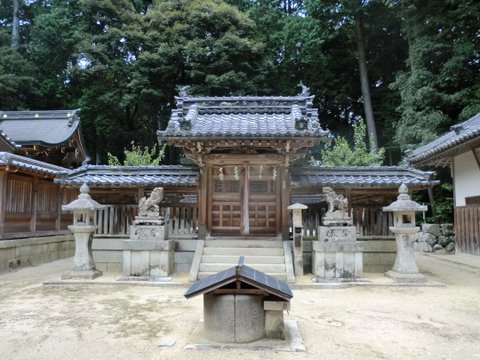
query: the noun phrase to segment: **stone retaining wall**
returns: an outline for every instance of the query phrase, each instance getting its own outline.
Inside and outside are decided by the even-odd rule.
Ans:
[[[417,240],[414,244],[414,250],[420,252],[426,252],[441,251],[454,252],[455,248],[453,228],[453,224],[428,224],[426,223],[421,225],[421,231],[418,235]]]
[[[396,251],[395,241],[393,237],[359,237],[358,240],[364,242],[363,266],[364,272],[378,272],[382,273],[393,268]],[[95,237],[92,244],[93,254],[97,269],[107,272],[122,273],[123,251],[123,240],[128,239],[128,236],[121,237],[118,236],[114,237]],[[175,239],[174,262],[174,272],[179,273],[189,273],[195,251],[196,243],[196,239]],[[312,273],[312,240],[306,239],[304,242],[304,269],[305,273]]]
[[[30,266],[50,262],[56,260],[73,256],[75,249],[75,245],[73,235],[61,235],[57,236],[50,236],[8,240],[0,240],[0,273],[10,271],[20,267]]]

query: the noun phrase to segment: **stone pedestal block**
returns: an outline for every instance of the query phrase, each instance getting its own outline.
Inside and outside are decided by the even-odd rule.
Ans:
[[[165,277],[170,275],[173,271],[174,247],[174,241],[172,240],[155,241],[143,240],[124,240],[123,243],[124,247],[123,256],[123,274],[126,276],[142,276]]]
[[[353,226],[318,226],[318,240],[321,242],[339,242],[337,241],[346,242],[344,241],[351,242],[356,242],[356,228]]]
[[[343,241],[324,242],[318,241],[312,241],[312,273],[320,278],[327,279],[353,279],[361,277],[363,270],[363,243],[354,241],[347,242]]]
[[[157,224],[150,224],[146,225],[142,224],[136,224],[131,226],[130,231],[130,239],[133,240],[164,241],[167,237],[166,231],[163,220]]]
[[[286,334],[284,318],[284,310],[290,310],[290,303],[281,301],[264,301],[265,319],[265,337],[271,339],[279,339],[286,340]]]

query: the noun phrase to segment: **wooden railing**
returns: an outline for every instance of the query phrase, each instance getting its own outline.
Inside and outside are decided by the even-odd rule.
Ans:
[[[96,211],[95,224],[99,226],[95,234],[98,236],[130,235],[130,227],[137,214],[137,205],[108,205],[104,209]],[[198,209],[195,207],[167,207],[161,209],[160,213],[165,217],[169,235],[178,236],[191,236],[196,233],[198,226]]]
[[[455,208],[455,241],[456,249],[461,252],[476,255],[480,255],[480,205],[470,205],[468,206]]]
[[[352,210],[353,224],[357,229],[358,236],[393,236],[388,227],[393,226],[393,217],[392,213],[384,213],[381,208],[353,208]],[[310,208],[303,211],[304,229],[303,227],[304,236],[317,236],[318,226],[322,225],[322,219],[326,209],[322,208]]]
[[[383,212],[381,208],[373,207],[367,207],[365,208],[353,208],[352,210],[353,224],[356,226],[359,236],[391,236],[393,235],[389,229],[389,227],[393,226],[393,212]]]
[[[168,230],[168,234],[171,236],[191,236],[197,233],[198,227],[198,207],[169,207],[165,209],[165,218],[167,222]]]
[[[96,211],[95,223],[98,227],[96,231],[96,235],[128,235],[130,232],[130,227],[137,213],[137,206],[133,205],[108,205],[104,209]]]

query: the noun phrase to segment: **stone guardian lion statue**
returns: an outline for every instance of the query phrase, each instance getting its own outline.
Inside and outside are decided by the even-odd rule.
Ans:
[[[153,214],[159,214],[159,208],[158,204],[164,200],[164,188],[158,187],[153,189],[153,190],[148,198],[144,197],[140,199],[139,204],[139,217],[145,217],[150,216]]]

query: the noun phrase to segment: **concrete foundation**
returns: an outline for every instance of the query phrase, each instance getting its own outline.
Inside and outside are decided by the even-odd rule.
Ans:
[[[204,333],[205,337],[213,341],[224,343],[246,343],[255,341],[265,337],[265,316],[263,306],[263,296],[249,295],[238,295],[234,294],[220,295],[204,294]]]

